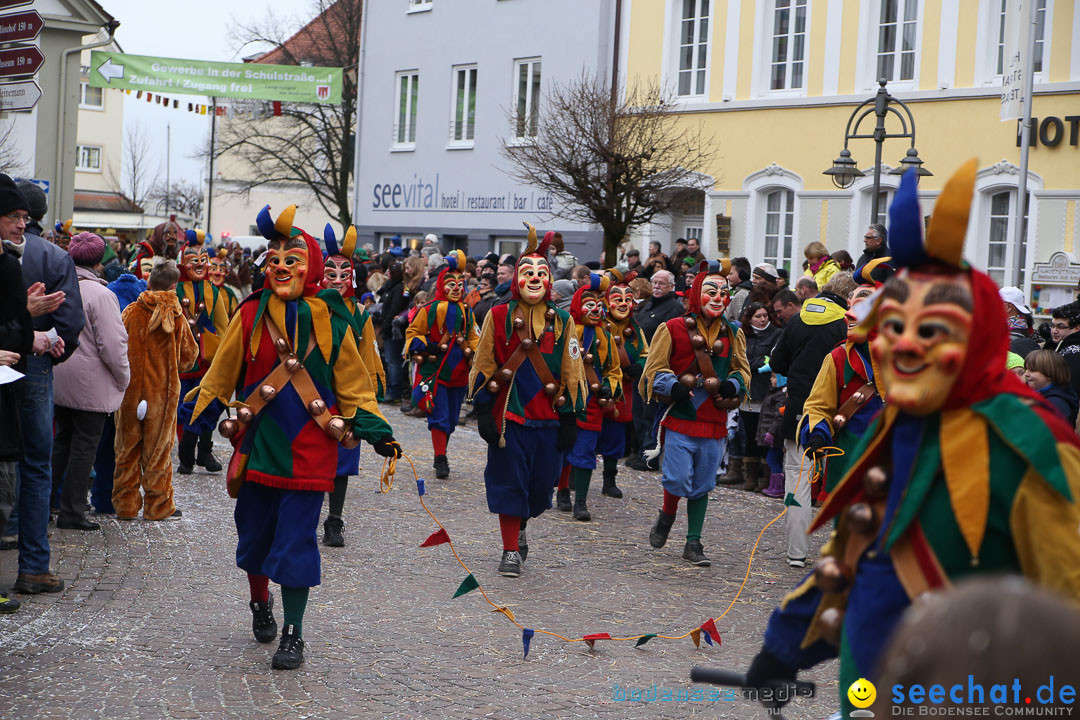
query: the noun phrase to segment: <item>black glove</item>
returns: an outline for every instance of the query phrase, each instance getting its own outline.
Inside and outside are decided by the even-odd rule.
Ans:
[[[634,363],[623,369],[624,375],[628,376],[636,383],[640,378],[643,372],[643,367],[636,363]]]
[[[439,344],[433,341],[428,340],[425,351],[429,355],[435,356],[439,353]]]
[[[806,448],[810,450],[814,455],[821,453],[823,448],[831,445],[831,441],[819,432],[815,431],[808,434]]]
[[[492,413],[492,406],[489,404],[479,404],[474,406],[475,408],[477,420],[477,429],[482,439],[490,446],[496,446],[499,440],[499,435],[498,428]]]
[[[402,450],[400,444],[391,436],[389,436],[373,444],[373,448],[378,455],[388,458],[396,459],[402,457]]]
[[[571,414],[565,414],[560,417],[560,425],[557,438],[556,449],[561,452],[567,452],[571,450],[575,444],[578,430],[576,416]]]
[[[796,669],[786,664],[765,648],[762,648],[753,660],[745,676],[745,687],[758,689],[791,683],[795,682],[797,673]],[[777,700],[778,705],[782,706],[787,700],[781,701]]]
[[[610,388],[606,386],[602,386],[599,391],[598,398],[605,400],[610,400],[613,396],[612,392]]]
[[[731,379],[721,382],[718,393],[720,397],[725,399],[736,398],[739,394],[739,386]]]
[[[691,394],[691,388],[687,387],[680,382],[676,382],[672,387],[669,393],[669,397],[673,404],[690,398]]]

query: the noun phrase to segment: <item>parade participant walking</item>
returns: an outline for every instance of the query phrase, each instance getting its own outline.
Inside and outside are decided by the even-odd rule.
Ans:
[[[525,524],[551,507],[551,496],[559,474],[563,455],[573,447],[577,433],[577,420],[584,415],[586,393],[579,340],[573,319],[550,301],[551,277],[546,257],[550,239],[548,235],[538,244],[534,227],[529,226],[528,245],[518,261],[510,285],[512,297],[509,303],[494,306],[485,318],[469,380],[480,435],[488,444],[485,484],[489,511],[498,514],[503,548],[499,574],[517,578],[528,552]]]
[[[331,225],[327,224],[324,230],[324,241],[327,253],[323,278],[323,287],[338,292],[349,312],[351,329],[359,352],[369,373],[371,386],[375,389],[377,398],[385,386],[385,374],[375,341],[373,322],[364,305],[358,302],[355,294],[353,258],[356,241],[355,227],[350,225],[340,245]],[[334,480],[334,488],[328,496],[328,514],[323,526],[324,530],[323,543],[331,547],[341,547],[345,546],[343,511],[349,476],[359,475],[360,445],[353,448],[338,447],[338,465]]]
[[[432,441],[436,478],[449,478],[450,470],[447,454],[447,441],[459,422],[462,401],[467,391],[471,359],[476,350],[479,338],[472,309],[463,301],[465,290],[464,272],[466,259],[462,250],[453,250],[446,257],[446,267],[438,274],[435,286],[435,300],[427,304],[415,315],[406,332],[405,348],[418,362],[415,384],[412,391],[414,405],[425,412]]]
[[[687,498],[687,535],[682,558],[697,566],[709,566],[711,561],[704,555],[701,537],[710,491],[715,488],[716,477],[727,436],[727,413],[741,403],[750,381],[744,335],[723,317],[730,298],[726,275],[730,269],[728,261],[701,261],[689,293],[687,314],[658,326],[650,344],[648,358],[640,384],[642,394],[651,399],[654,395],[668,404],[661,419],[663,454],[662,467],[663,505],[648,537],[653,548],[664,547],[675,519],[680,499]]]
[[[227,315],[230,319],[234,315],[239,304],[239,299],[233,290],[226,283],[230,268],[227,249],[222,248],[214,255],[209,256],[208,263],[207,278],[214,287],[218,288],[219,294],[223,293]]]
[[[616,425],[617,439],[610,431],[601,446],[602,431],[605,414],[614,406],[615,399],[622,399],[622,377],[618,348],[612,335],[606,326],[604,299],[610,281],[608,277],[592,273],[586,284],[575,290],[570,312],[574,322],[582,355],[583,370],[588,387],[585,416],[577,422],[578,430],[573,448],[567,455],[566,462],[570,466],[574,489],[573,518],[580,521],[589,521],[591,516],[587,506],[587,495],[598,452],[608,456],[618,450],[621,457],[622,427]]]
[[[144,520],[176,519],[183,515],[173,502],[171,453],[176,437],[176,418],[181,386],[180,371],[190,366],[198,356],[198,347],[185,316],[175,289],[180,272],[172,261],[159,257],[149,275],[148,288],[121,314],[128,337],[127,353],[131,379],[116,415],[115,458],[116,468],[113,481],[112,502],[118,520],[133,520],[142,508]]]
[[[648,354],[648,345],[643,331],[634,319],[635,304],[634,293],[629,284],[635,277],[635,273],[624,274],[615,268],[607,271],[614,281],[606,295],[605,300],[608,328],[615,342],[620,361],[622,393],[604,413],[603,425],[598,443],[598,450],[603,458],[603,479],[602,494],[621,499],[623,494],[616,484],[619,459],[624,456],[627,430],[635,421],[633,388],[641,377]]]
[[[180,373],[182,397],[191,391],[206,373],[215,355],[219,343],[230,320],[227,303],[228,293],[208,280],[209,256],[204,242],[205,234],[200,230],[188,230],[185,235],[186,241],[180,252],[180,281],[175,288],[184,314],[199,347],[199,355],[194,363]],[[211,473],[221,472],[222,467],[213,454],[212,429],[206,429],[199,437],[186,431],[179,432],[178,474],[191,474],[196,464]]]
[[[296,207],[290,205],[274,222],[267,205],[257,216],[257,227],[268,241],[266,287],[247,296],[233,319],[211,366],[184,405],[193,431],[210,427],[238,387],[237,418],[224,420],[219,430],[235,444],[228,477],[230,494],[237,498],[234,516],[238,534],[237,565],[248,574],[255,639],[270,643],[278,632],[268,588],[270,579],[281,585],[284,620],[279,647],[272,660],[273,669],[296,669],[303,661],[302,625],[310,588],[321,583],[321,566],[316,534],[324,493],[333,491],[338,441],[347,446],[365,439],[384,457],[400,457],[401,450],[379,410],[368,371],[357,348],[351,326],[351,317],[338,293],[319,289],[324,277],[322,251],[314,238],[292,225]]]
[[[973,159],[952,177],[937,199],[924,246],[914,171],[905,174],[890,210],[892,262],[902,269],[884,287],[868,316],[851,334],[858,343],[876,329],[870,348],[886,387],[885,408],[852,452],[849,470],[816,515],[813,529],[838,523],[829,554],[770,617],[762,648],[746,674],[746,686],[757,688],[794,680],[798,671],[838,656],[843,717],[853,716],[845,690],[861,677],[877,683],[882,652],[905,609],[924,592],[948,590],[956,579],[974,574],[1020,573],[1035,583],[1080,601],[1080,507],[1080,442],[1073,431],[1005,366],[1008,336],[1004,310],[993,279],[963,262],[962,253],[977,165]]]

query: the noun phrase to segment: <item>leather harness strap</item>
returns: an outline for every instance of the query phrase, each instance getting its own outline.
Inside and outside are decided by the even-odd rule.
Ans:
[[[839,409],[833,419],[834,425],[840,428],[847,424],[851,417],[856,413],[878,394],[876,387],[873,383],[866,383],[852,395],[848,399]]]
[[[254,414],[258,413],[283,389],[291,383],[312,418],[324,432],[329,434],[328,425],[333,416],[325,410],[317,415],[311,413],[311,402],[322,399],[303,364],[316,346],[314,335],[309,336],[308,346],[302,360],[287,349],[283,351],[277,340],[285,339],[268,313],[263,316],[265,326],[280,361],[258,388],[249,395],[245,402]],[[267,385],[272,387],[276,390],[269,400],[262,399],[261,388]],[[293,358],[300,361],[297,369],[290,371],[286,363]]]
[[[552,384],[557,384],[538,347],[538,343],[531,335],[532,330],[531,325],[521,312],[519,308],[515,308],[515,317],[523,320],[522,325],[515,330],[519,340],[519,344],[515,352],[524,348],[526,338],[532,341],[531,346],[523,352],[528,358],[541,383],[545,385]],[[543,333],[552,332],[555,326],[549,321],[545,326]]]

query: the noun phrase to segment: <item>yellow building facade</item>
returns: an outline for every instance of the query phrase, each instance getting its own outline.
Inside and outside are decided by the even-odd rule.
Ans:
[[[675,237],[700,236],[705,254],[746,255],[753,264],[767,261],[801,273],[804,246],[822,240],[832,252],[845,249],[857,260],[871,216],[875,141],[853,139],[848,148],[865,175],[847,189],[838,189],[824,173],[843,148],[845,127],[856,105],[873,96],[883,76],[890,94],[908,104],[915,121],[917,152],[932,175],[919,183],[924,212],[928,215],[945,179],[967,159],[978,156],[980,166],[965,255],[1002,284],[1010,284],[1017,265],[1023,270],[1025,291],[1034,292],[1046,274],[1037,264],[1055,263],[1057,277],[1080,275],[1071,253],[1080,249],[1080,0],[1039,0],[1033,113],[1038,119],[1038,141],[1030,153],[1028,189],[1031,197],[1026,248],[1020,246],[1015,220],[1020,157],[1016,123],[999,121],[1004,27],[1002,0],[624,0],[620,39],[623,83],[658,82],[679,96],[681,121],[701,126],[715,146],[714,166],[704,171],[701,205],[644,229],[641,241],[656,240],[668,248]],[[882,157],[882,199],[888,202],[900,178],[887,172],[898,167],[911,141],[887,140]],[[873,115],[859,129],[863,134],[873,132]],[[890,131],[900,129],[895,117],[886,124]]]

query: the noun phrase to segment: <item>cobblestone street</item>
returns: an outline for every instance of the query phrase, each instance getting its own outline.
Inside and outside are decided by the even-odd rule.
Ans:
[[[20,612],[0,618],[0,718],[369,717],[373,718],[768,717],[750,701],[629,702],[616,700],[620,692],[657,688],[687,689],[693,664],[744,670],[756,651],[768,612],[801,575],[784,563],[784,522],[773,525],[763,537],[750,578],[738,603],[718,625],[723,646],[695,648],[692,642],[655,640],[636,650],[631,642],[598,642],[594,651],[537,634],[523,662],[521,632],[487,605],[478,592],[450,599],[464,575],[446,545],[422,549],[417,546],[436,528],[421,507],[406,463],[389,495],[378,494],[378,457],[365,446],[362,478],[353,480],[345,507],[347,548],[323,551],[323,585],[313,590],[304,626],[306,662],[298,672],[271,671],[269,660],[277,644],[259,645],[251,637],[246,581],[234,562],[236,536],[223,475],[197,474],[173,478],[182,521],[158,523],[101,518],[102,530],[88,533],[50,528],[54,568],[68,583],[60,595],[24,596]],[[620,469],[621,501],[599,496],[599,471],[590,494],[591,523],[581,523],[554,509],[529,525],[530,554],[522,579],[498,577],[499,532],[484,503],[483,443],[472,425],[460,428],[450,442],[451,479],[428,481],[425,499],[492,600],[509,607],[524,625],[578,637],[585,633],[683,633],[724,610],[740,586],[756,534],[782,507],[779,501],[720,487],[714,493],[702,538],[713,567],[694,569],[681,560],[684,507],[665,549],[652,550],[646,540],[660,500],[659,475]],[[430,477],[431,450],[425,424],[383,405],[400,441],[423,475]],[[835,665],[829,664],[804,675],[818,683],[818,698],[789,704],[786,718],[826,718],[836,706]],[[16,575],[16,552],[0,553],[0,576],[8,587]],[[227,459],[226,444],[217,437],[219,460]],[[281,618],[279,591],[273,584],[278,622]]]

